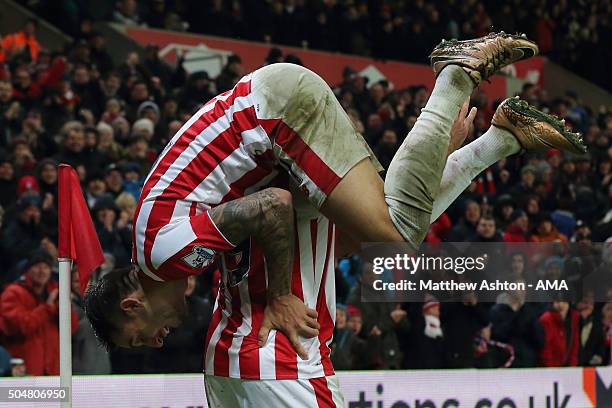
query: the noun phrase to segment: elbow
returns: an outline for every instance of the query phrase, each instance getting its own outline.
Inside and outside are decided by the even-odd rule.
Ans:
[[[275,216],[287,217],[288,216],[293,217],[293,201],[291,193],[286,190],[278,188],[269,188],[264,191],[266,195],[265,206],[265,211]]]
[[[293,202],[291,193],[287,190],[282,189],[280,188],[272,187],[267,189],[266,189],[274,198],[271,199],[271,202],[276,205],[283,208],[288,208],[293,209]]]

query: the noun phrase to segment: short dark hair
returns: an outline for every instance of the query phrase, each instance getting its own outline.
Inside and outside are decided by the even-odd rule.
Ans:
[[[137,266],[132,267],[116,269],[105,275],[98,281],[88,287],[83,300],[86,315],[101,346],[108,350],[115,348],[115,345],[111,338],[112,334],[119,330],[118,322],[124,319],[124,314],[120,307],[120,303],[123,298],[141,287],[138,277]]]
[[[480,220],[492,221],[496,222],[496,220],[493,216],[489,214],[484,214],[486,215],[481,216]]]

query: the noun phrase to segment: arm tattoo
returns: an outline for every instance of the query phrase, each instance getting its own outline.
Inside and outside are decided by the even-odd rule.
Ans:
[[[251,236],[255,238],[262,249],[266,261],[268,272],[268,284],[267,293],[269,298],[289,294],[291,289],[291,276],[294,257],[294,244],[295,230],[293,214],[293,208],[289,200],[284,199],[280,196],[281,190],[269,188],[256,193],[218,206],[209,211],[211,218],[220,231],[232,244],[236,245]]]

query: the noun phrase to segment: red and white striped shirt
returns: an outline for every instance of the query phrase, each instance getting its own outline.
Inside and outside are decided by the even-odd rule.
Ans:
[[[261,326],[266,300],[266,286],[267,278],[261,249],[253,242],[239,254],[244,270],[232,258],[232,253],[224,253],[224,264],[220,288],[206,342],[205,370],[207,374],[246,379],[307,379],[333,375],[333,369],[330,358],[330,346],[335,322],[334,225],[323,216],[313,219],[307,218],[301,219],[298,213],[296,225],[297,233],[292,281],[292,292],[303,300],[306,305],[317,310],[321,327],[319,337],[310,339],[300,339],[309,356],[307,362],[299,358],[288,339],[283,333],[272,330],[265,347],[258,347],[258,333]],[[227,276],[237,272],[243,276],[238,286],[229,286],[236,281]],[[245,257],[250,259],[244,262]]]
[[[150,278],[157,280],[176,279],[178,274],[193,274],[198,273],[177,261],[177,257],[183,257],[186,243],[209,238],[197,235],[214,224],[202,216],[194,222],[184,222],[190,217],[204,213],[212,207],[256,191],[274,177],[275,172],[266,158],[272,147],[269,137],[257,121],[251,93],[250,76],[245,76],[233,89],[214,98],[203,106],[177,133],[161,153],[145,181],[135,215],[133,235],[133,259]]]
[[[300,177],[301,188],[320,201],[340,180],[300,138],[292,139],[291,130],[278,119],[258,115],[261,101],[252,91],[252,73],[241,79],[233,89],[214,98],[203,106],[176,134],[160,155],[145,181],[134,219],[133,244],[133,259],[147,276],[158,281],[177,279],[200,273],[222,253],[222,280],[206,344],[205,368],[208,374],[248,379],[280,379],[315,378],[333,374],[329,350],[335,319],[334,242],[334,225],[317,213],[297,211],[296,255],[292,279],[292,291],[309,306],[317,309],[321,326],[319,338],[301,340],[311,359],[301,361],[284,334],[272,330],[266,346],[258,348],[257,337],[266,303],[266,287],[267,277],[263,255],[255,242],[250,240],[236,246],[225,239],[208,216],[207,210],[225,202],[242,197],[265,187],[278,173],[278,157]]]

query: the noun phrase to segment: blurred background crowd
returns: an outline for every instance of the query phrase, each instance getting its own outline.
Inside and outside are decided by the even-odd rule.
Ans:
[[[133,53],[116,65],[101,33],[92,30],[91,21],[108,18],[121,23],[232,36],[361,54],[422,62],[441,37],[471,37],[486,34],[490,28],[529,32],[545,52],[593,81],[609,87],[610,46],[599,46],[603,38],[610,38],[611,1],[424,1],[220,1],[124,0],[86,4],[68,0],[60,2],[36,1],[27,4],[76,38],[73,44],[61,50],[44,50],[37,41],[37,20],[28,20],[20,31],[4,35],[1,42],[0,65],[0,347],[0,375],[46,375],[59,373],[57,313],[57,163],[68,163],[77,170],[107,260],[96,276],[130,263],[132,219],[142,183],[161,149],[197,108],[218,93],[230,89],[245,72],[239,55],[230,56],[220,75],[213,79],[204,71],[188,74],[180,62],[174,67],[158,57],[158,48],[149,45],[142,54]],[[332,353],[335,369],[370,369],[608,365],[612,340],[612,303],[597,302],[591,297],[542,305],[527,303],[520,293],[503,293],[493,305],[471,298],[459,303],[440,303],[434,298],[411,304],[362,303],[359,283],[364,270],[372,267],[355,255],[337,261],[338,314]],[[576,242],[588,253],[612,235],[612,112],[585,106],[574,91],[553,100],[537,85],[526,84],[519,95],[540,109],[565,119],[568,126],[583,133],[589,154],[573,157],[555,150],[513,157],[501,161],[481,174],[429,230],[427,242]],[[203,339],[208,325],[220,274],[213,270],[190,280],[187,293],[191,314],[186,324],[168,339],[163,350],[117,350],[108,354],[99,348],[81,309],[76,273],[74,283],[73,344],[74,374],[200,372]],[[331,85],[342,105],[383,165],[387,166],[428,99],[430,90],[423,86],[392,90],[385,81],[370,83],[350,67],[343,68],[343,82]],[[574,262],[575,253],[561,251],[541,266],[562,277],[580,268],[579,275],[598,269],[612,273],[612,258],[603,249],[587,263]],[[476,89],[470,103],[479,110],[466,144],[484,133],[499,102]],[[298,64],[300,60],[273,48],[264,64],[287,60]],[[524,254],[511,258],[518,277],[530,263]]]
[[[391,59],[425,63],[430,50],[443,38],[471,38],[487,34],[491,29],[526,33],[539,44],[541,52],[575,72],[608,89],[612,89],[612,79],[607,70],[612,62],[612,51],[607,43],[612,36],[612,2],[608,0],[412,0],[258,0],[242,1],[204,0],[200,1],[180,0],[156,0],[146,1],[126,0],[99,2],[37,0],[30,2],[35,10],[72,35],[77,35],[82,21],[109,19],[120,23],[238,38]]]

